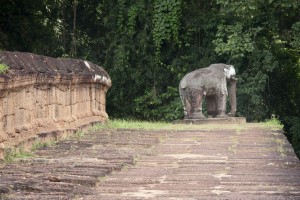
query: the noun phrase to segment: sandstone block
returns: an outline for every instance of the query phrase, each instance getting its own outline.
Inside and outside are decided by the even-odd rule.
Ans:
[[[55,58],[29,53],[1,51],[0,54],[1,62],[7,65],[10,69],[5,73],[0,75],[0,145],[7,147],[16,145],[31,137],[35,137],[41,133],[73,130],[81,127],[93,122],[104,122],[109,118],[105,110],[106,92],[111,86],[111,79],[105,70],[101,67],[91,62],[77,59]],[[4,153],[0,151],[0,156]]]

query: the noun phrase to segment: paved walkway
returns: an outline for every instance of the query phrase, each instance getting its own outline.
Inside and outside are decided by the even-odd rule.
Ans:
[[[0,190],[4,199],[104,199],[221,199],[300,199],[300,163],[289,144],[281,132],[257,125],[247,124],[242,127],[220,127],[202,128],[191,130],[164,130],[156,131],[124,130],[111,130],[92,132],[77,140],[67,140],[59,142],[57,146],[40,150],[37,157],[19,163],[7,165],[1,169],[0,178]]]

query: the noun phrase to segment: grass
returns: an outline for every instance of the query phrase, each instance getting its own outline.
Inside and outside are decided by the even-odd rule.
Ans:
[[[46,147],[55,146],[53,145],[57,142],[54,140],[53,140],[42,142],[41,140],[37,139],[33,144],[31,148],[31,151],[34,152],[41,148]]]
[[[91,131],[95,131],[101,129],[162,129],[169,125],[167,124],[169,123],[161,122],[152,122],[144,121],[132,120],[116,119],[112,119],[114,120],[109,120],[107,123],[103,124],[97,124],[91,127],[90,130]]]
[[[281,129],[283,128],[283,124],[281,124],[279,120],[274,117],[271,118],[271,119],[264,121],[266,122],[261,122],[260,124],[266,127],[268,127],[272,129],[277,129],[275,130]]]
[[[73,136],[73,137],[78,138],[79,138],[83,137],[86,133],[82,130],[79,130],[75,132]]]
[[[18,159],[22,159],[29,158],[33,157],[33,153],[31,152],[25,151],[23,147],[21,146],[19,147],[12,148],[10,149],[6,149],[4,160],[5,163],[11,163],[17,160]]]
[[[90,130],[95,131],[95,130],[106,129],[140,129],[149,130],[168,129],[176,129],[175,125],[165,122],[155,122],[145,121],[133,120],[115,119],[111,119],[113,120],[109,120],[107,123],[103,124],[98,124],[93,126]]]
[[[115,120],[110,120],[107,125],[112,128],[120,129],[124,128],[125,129],[145,129],[149,130],[154,129],[164,129],[170,126],[170,124],[165,122],[153,122],[145,121],[131,120],[127,120],[113,119]]]
[[[43,142],[41,140],[37,139],[32,145],[30,149],[31,150],[25,150],[23,146],[20,146],[12,148],[6,149],[4,155],[4,162],[7,163],[11,163],[21,159],[25,159],[34,157],[34,152],[43,147],[47,147],[52,146],[56,143],[55,142],[54,140]]]
[[[25,150],[23,146],[20,146],[12,148],[6,149],[4,153],[4,162],[7,163],[11,163],[17,161],[21,159],[31,158],[34,157],[35,154],[33,153],[39,149],[45,147],[49,147],[54,146],[56,142],[54,139],[49,141],[41,141],[40,139],[36,139],[29,150]],[[68,138],[64,138],[67,139],[74,138],[78,139],[84,136],[85,134],[85,132],[81,130],[77,130],[73,135]]]
[[[104,182],[107,178],[107,176],[102,176],[97,179],[101,182]]]
[[[4,73],[10,68],[8,66],[2,63],[0,63],[0,74]]]
[[[90,131],[96,131],[102,129],[133,129],[156,130],[192,130],[199,129],[203,130],[224,129],[235,129],[239,132],[244,129],[246,129],[255,126],[261,126],[273,129],[282,129],[282,126],[277,119],[272,119],[262,123],[258,123],[236,124],[222,124],[221,126],[216,124],[199,125],[193,124],[175,124],[164,122],[154,122],[134,120],[115,119],[111,119],[107,123],[103,124],[97,124],[90,128]]]

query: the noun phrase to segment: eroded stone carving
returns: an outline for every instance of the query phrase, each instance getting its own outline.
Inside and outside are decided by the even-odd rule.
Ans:
[[[235,68],[231,65],[221,64],[212,64],[208,67],[198,69],[187,74],[183,78],[180,82],[179,87],[179,93],[183,104],[184,110],[184,119],[200,119],[205,118],[202,112],[202,101],[204,97],[206,97],[208,117],[225,118],[229,116],[235,116],[236,110],[236,75]],[[229,96],[231,109],[229,113],[226,114],[226,99],[229,94]]]
[[[106,92],[111,86],[111,80],[107,72],[101,67],[91,62],[82,60],[65,58],[55,58],[29,53],[1,51],[0,54],[0,63],[6,64],[10,69],[5,73],[0,75],[0,159],[1,157],[1,148],[17,145],[39,134],[44,134],[48,133],[56,135],[65,130],[75,130],[92,123],[106,121],[108,118],[105,107],[106,103]]]

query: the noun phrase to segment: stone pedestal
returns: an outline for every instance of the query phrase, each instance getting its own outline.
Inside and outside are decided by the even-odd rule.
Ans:
[[[228,118],[214,118],[196,119],[192,119],[176,120],[171,123],[175,124],[245,124],[246,122],[246,118],[244,117],[230,117]]]

